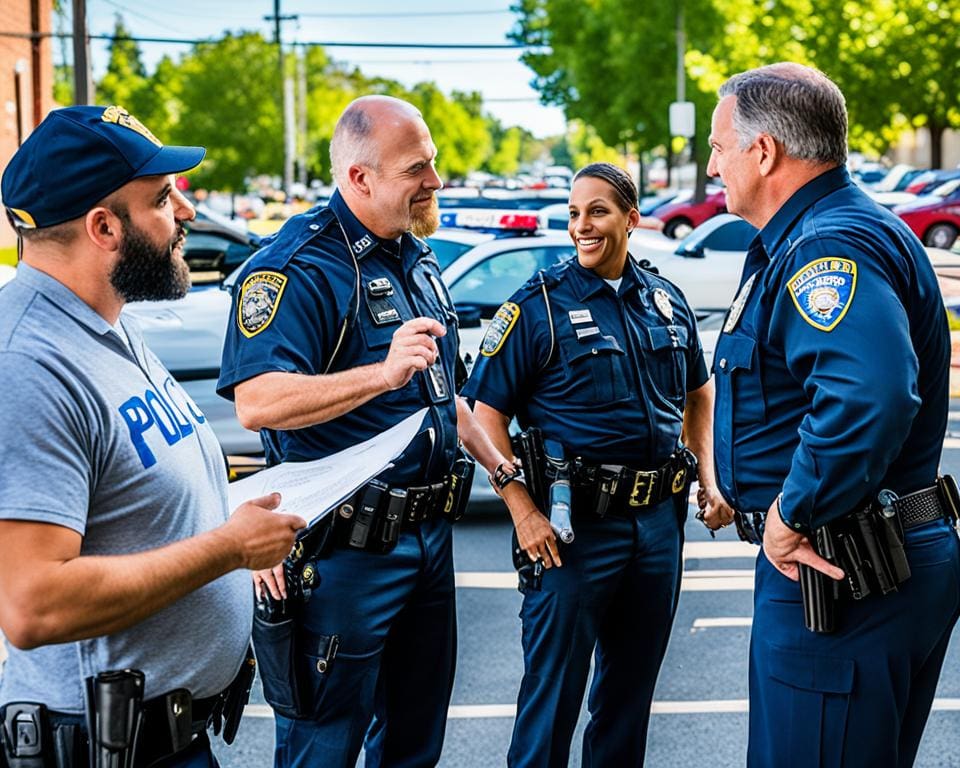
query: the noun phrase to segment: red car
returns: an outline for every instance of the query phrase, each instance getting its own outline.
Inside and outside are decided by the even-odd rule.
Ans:
[[[913,202],[894,207],[892,211],[901,217],[926,246],[950,249],[960,233],[960,179],[954,179],[943,184],[927,196],[920,197]]]
[[[717,214],[726,212],[726,198],[724,188],[716,191],[708,191],[705,200],[697,204],[689,197],[681,201],[671,201],[653,210],[650,215],[663,221],[663,233],[670,238],[681,239],[702,223]]]

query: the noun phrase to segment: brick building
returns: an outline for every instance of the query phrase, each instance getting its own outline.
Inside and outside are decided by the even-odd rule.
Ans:
[[[53,107],[53,78],[52,45],[50,38],[29,39],[30,33],[50,33],[52,17],[52,0],[3,0],[2,32],[22,34],[26,37],[0,36],[0,168],[4,168],[19,144]],[[4,218],[0,216],[0,248],[15,245],[15,234]]]

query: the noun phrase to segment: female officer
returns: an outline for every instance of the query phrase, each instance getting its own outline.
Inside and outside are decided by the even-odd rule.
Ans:
[[[712,529],[728,523],[733,515],[716,490],[711,453],[713,393],[691,310],[677,287],[628,258],[628,236],[639,223],[636,188],[628,174],[609,163],[595,163],[576,174],[569,199],[569,230],[577,255],[537,274],[501,307],[486,334],[464,395],[476,401],[475,414],[504,455],[512,455],[507,427],[513,415],[528,434],[542,433],[547,455],[566,462],[571,483],[573,543],[560,545],[544,512],[546,493],[528,494],[521,483],[510,483],[512,468],[506,467],[490,480],[508,496],[520,549],[547,569],[540,580],[521,577],[524,671],[508,762],[510,766],[566,766],[594,649],[595,673],[588,704],[591,717],[583,739],[583,766],[639,766],[643,762],[650,705],[679,593],[682,542],[691,464],[684,443],[698,458],[705,523]],[[549,487],[549,477],[526,478],[526,488]],[[513,503],[521,493],[526,503]]]

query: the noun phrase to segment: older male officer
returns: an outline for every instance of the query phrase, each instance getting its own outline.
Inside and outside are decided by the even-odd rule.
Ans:
[[[434,193],[442,184],[434,168],[436,149],[422,117],[410,104],[388,97],[364,97],[349,105],[338,121],[331,144],[331,158],[338,189],[327,207],[294,218],[252,261],[240,281],[225,348],[219,392],[234,398],[241,423],[260,430],[269,462],[320,458],[379,433],[420,409],[429,408],[422,430],[404,455],[334,515],[330,545],[315,562],[320,581],[303,610],[297,630],[306,654],[314,655],[300,681],[305,690],[297,717],[277,716],[277,764],[289,766],[353,766],[372,720],[366,746],[366,765],[434,766],[440,756],[457,652],[450,520],[458,430],[465,441],[479,436],[469,412],[455,396],[458,355],[456,315],[429,248],[412,235],[433,233],[440,217]],[[276,597],[284,590],[283,580],[268,572],[259,577]],[[491,470],[503,460],[487,441],[486,462]]]
[[[220,696],[244,663],[254,607],[248,577],[238,569],[270,567],[289,552],[302,519],[272,511],[280,500],[274,496],[243,505],[228,519],[225,470],[217,439],[203,415],[145,345],[137,324],[119,314],[126,300],[179,298],[189,288],[189,272],[182,257],[183,223],[193,218],[193,208],[177,190],[171,174],[197,166],[205,153],[201,147],[165,147],[138,121],[120,107],[72,107],[50,113],[13,157],[2,177],[3,201],[22,241],[22,264],[0,294],[0,431],[0,626],[12,646],[0,684],[0,765],[87,767],[87,740],[99,741],[86,724],[108,725],[115,735],[93,750],[113,765],[124,765],[120,750],[128,702],[111,699],[123,685],[132,698],[145,699],[135,758],[138,765],[216,766],[205,731],[223,701]],[[86,679],[95,679],[92,696],[85,696]]]
[[[740,530],[763,540],[757,566],[750,667],[750,737],[748,763],[754,766],[909,766],[913,762],[960,605],[958,542],[947,516],[947,483],[938,485],[938,463],[946,426],[950,343],[937,282],[923,248],[899,219],[875,204],[851,182],[843,166],[847,147],[845,103],[839,89],[819,71],[783,62],[734,76],[722,87],[713,120],[709,172],[726,183],[728,207],[762,230],[749,249],[739,293],[731,307],[715,352],[717,389],[715,446],[720,488],[739,513]],[[806,629],[798,573],[808,591],[808,607],[829,604],[835,581],[816,577],[809,567],[839,581],[834,615],[815,614]]]

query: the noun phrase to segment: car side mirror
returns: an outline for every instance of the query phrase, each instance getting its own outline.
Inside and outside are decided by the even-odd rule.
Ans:
[[[705,258],[705,248],[703,243],[700,242],[695,244],[678,249],[675,253],[686,258],[697,258],[701,259]]]

